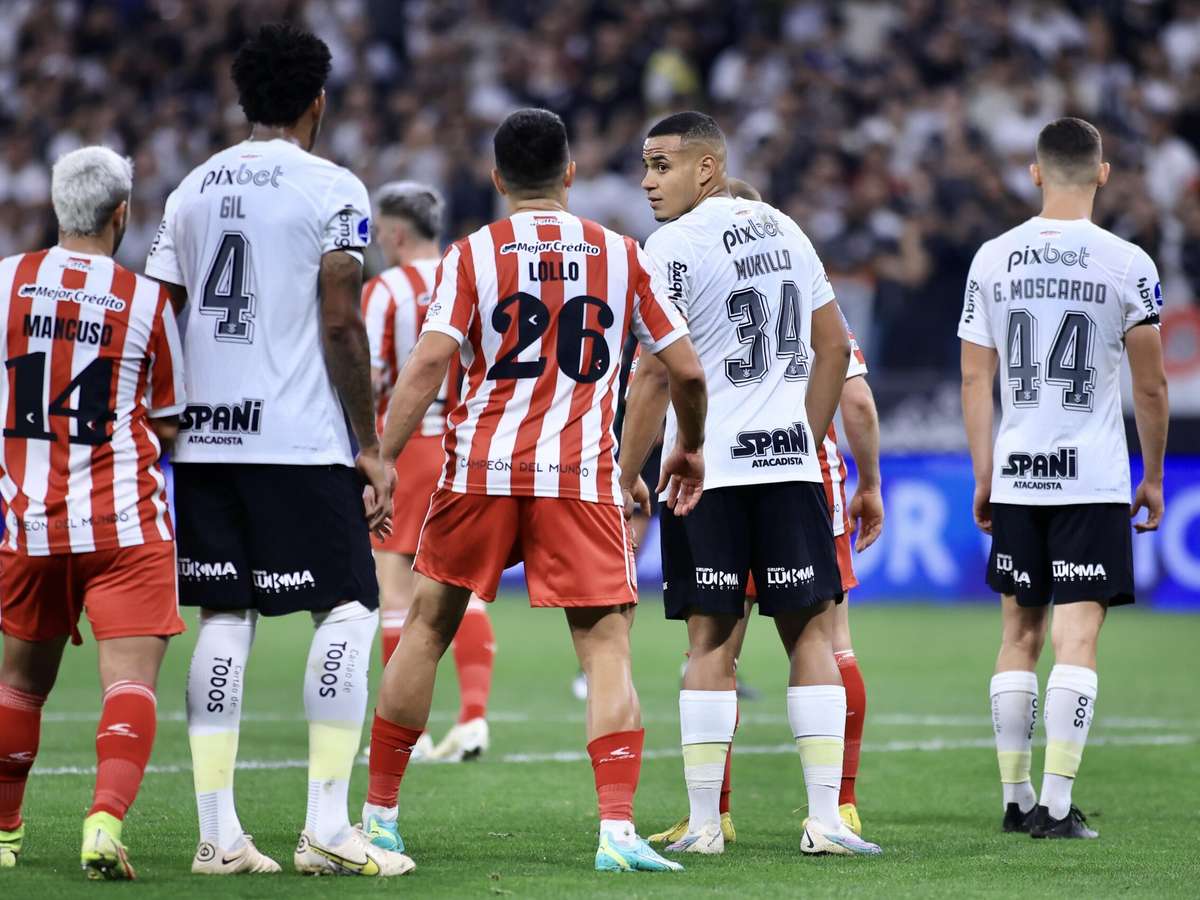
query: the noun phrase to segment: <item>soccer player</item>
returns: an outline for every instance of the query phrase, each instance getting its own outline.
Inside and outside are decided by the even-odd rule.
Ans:
[[[422,335],[393,392],[384,439],[385,459],[402,452],[438,391],[451,358],[460,354],[468,373],[464,399],[450,414],[446,468],[423,528],[414,566],[419,575],[415,600],[398,647],[386,667],[372,732],[370,786],[362,820],[380,843],[396,837],[397,793],[413,746],[427,722],[438,661],[453,638],[472,592],[486,600],[495,598],[501,570],[523,558],[532,606],[562,608],[589,685],[587,731],[601,818],[596,869],[658,871],[681,868],[656,854],[635,832],[631,813],[644,747],[638,700],[631,678],[629,632],[637,597],[633,556],[622,507],[612,428],[620,352],[629,330],[670,372],[670,395],[679,416],[679,438],[663,466],[672,483],[670,504],[679,515],[692,509],[703,473],[701,453],[706,402],[704,378],[684,323],[635,241],[568,213],[566,196],[575,174],[562,119],[547,110],[525,109],[510,114],[495,133],[493,181],[510,214],[453,244],[443,259]]]
[[[836,428],[832,422],[818,452],[827,505],[830,511],[845,602],[835,606],[834,652],[846,691],[845,749],[838,802],[841,819],[857,834],[862,834],[855,793],[866,710],[865,686],[851,641],[848,614],[849,591],[859,583],[853,569],[850,534],[858,522],[854,550],[861,552],[873,544],[881,532],[884,516],[879,465],[879,423],[873,395],[866,379],[867,369],[865,358],[847,325],[851,356],[839,404],[847,437],[854,454],[859,476],[854,496],[847,506],[845,491],[846,466],[839,449]],[[725,842],[737,840],[730,810],[732,742],[727,754],[719,794],[720,823]],[[732,637],[735,662],[740,657],[755,591],[752,582],[748,585],[746,615],[738,622]],[[688,834],[690,816],[685,816],[665,831],[649,836],[650,843],[675,843]],[[728,178],[728,190],[735,199],[762,201],[761,193],[742,179]],[[737,684],[739,701],[743,699],[741,679]]]
[[[190,173],[170,197],[147,263],[147,274],[167,284],[177,305],[189,304],[185,338],[189,403],[183,418],[175,468],[182,604],[201,607],[198,637],[188,678],[188,724],[201,833],[192,871],[207,874],[264,873],[280,870],[244,833],[234,803],[233,780],[248,658],[258,617],[311,612],[316,629],[304,673],[303,694],[309,729],[308,811],[293,862],[299,872],[397,876],[413,868],[410,858],[375,847],[347,819],[347,790],[366,708],[368,666],[377,623],[377,590],[368,528],[385,531],[391,515],[389,469],[382,464],[376,432],[367,337],[361,315],[361,251],[370,238],[369,199],[355,175],[312,154],[325,109],[324,82],[330,70],[330,51],[320,39],[287,25],[267,25],[240,47],[232,67],[240,102],[251,124],[249,139],[218,153]]]
[[[383,430],[387,405],[398,372],[414,348],[424,322],[440,254],[437,239],[442,227],[443,199],[433,187],[412,182],[392,182],[379,189],[376,198],[376,240],[390,266],[364,286],[364,312],[372,358],[372,375],[377,388],[379,429]],[[412,567],[421,527],[446,460],[442,444],[447,414],[456,404],[462,373],[459,365],[452,364],[440,392],[396,463],[392,532],[389,537],[374,540],[376,570],[379,581],[383,660],[385,665],[399,640],[412,600],[414,576]],[[414,747],[411,759],[429,758],[450,763],[476,758],[488,748],[489,736],[486,715],[495,651],[495,638],[485,603],[473,597],[452,644],[460,692],[460,709],[457,723],[436,747],[426,732]]]
[[[82,865],[91,879],[131,879],[135,876],[122,842],[122,824],[138,792],[156,733],[156,681],[169,637],[185,630],[177,611],[174,535],[159,456],[175,436],[184,398],[180,342],[166,290],[112,261],[128,224],[132,164],[105,147],[91,146],[64,155],[52,169],[51,198],[60,229],[58,246],[0,260],[0,298],[7,374],[0,404],[4,425],[0,446],[0,487],[6,524],[0,554],[0,628],[3,632],[3,661],[0,665],[0,868],[15,867],[23,842],[22,798],[38,749],[42,706],[53,687],[67,640],[82,644],[76,623],[85,610],[98,644],[102,705],[96,740],[97,770],[93,800],[83,824]]]
[[[1156,529],[1163,514],[1163,462],[1168,424],[1168,403],[1159,330],[1160,286],[1156,267],[1146,252],[1091,223],[1095,193],[1110,177],[1098,131],[1083,119],[1061,118],[1040,131],[1030,175],[1044,196],[1041,213],[982,246],[972,262],[958,334],[962,341],[962,404],[975,477],[974,516],[979,528],[993,537],[986,581],[1001,595],[1002,639],[990,693],[1004,808],[1003,829],[1043,837],[1096,838],[1072,800],[1072,790],[1092,720],[1097,696],[1097,638],[1109,607],[1134,602],[1130,519],[1144,506],[1149,517],[1133,526],[1139,533]],[[1035,670],[1049,624],[1055,661],[1047,682],[1043,712],[1047,742],[1040,800],[1029,779],[1039,688]],[[1130,481],[1118,374],[1128,352],[1144,473],[1130,506]],[[999,367],[1002,414],[993,448],[993,385]]]
[[[737,715],[735,676],[738,623],[743,617],[748,575],[754,575],[760,613],[773,617],[789,660],[788,715],[801,757],[810,808],[800,845],[803,853],[876,854],[879,848],[855,835],[840,819],[837,800],[843,760],[846,694],[833,650],[834,608],[844,593],[814,435],[827,433],[845,382],[851,347],[823,267],[806,236],[790,218],[764,203],[731,198],[725,177],[725,137],[711,117],[695,111],[667,116],[650,130],[642,152],[647,171],[642,183],[657,220],[666,223],[647,241],[647,253],[666,276],[671,297],[684,309],[707,375],[711,401],[704,495],[686,520],[665,515],[661,524],[666,616],[688,622],[689,659],[680,696],[682,744],[690,805],[688,832],[668,848],[674,851],[723,853],[719,790]],[[647,358],[632,382],[622,440],[622,486],[631,490],[666,408],[660,397],[661,369]],[[667,417],[668,444],[676,431],[675,416]]]

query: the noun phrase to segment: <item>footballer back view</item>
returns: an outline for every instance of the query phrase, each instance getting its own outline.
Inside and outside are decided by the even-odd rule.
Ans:
[[[277,871],[244,834],[233,802],[232,784],[245,669],[257,617],[308,611],[317,625],[303,681],[310,749],[308,811],[293,862],[299,871],[392,876],[412,869],[411,859],[370,846],[349,823],[345,798],[367,700],[367,673],[379,602],[368,529],[386,530],[390,515],[390,484],[378,455],[367,337],[361,314],[361,251],[370,239],[369,202],[364,185],[349,171],[312,155],[325,107],[324,82],[330,70],[330,51],[319,38],[288,26],[265,26],[239,50],[232,68],[241,104],[253,127],[249,140],[220,152],[189,174],[170,198],[147,264],[147,273],[168,284],[176,300],[188,303],[184,353],[191,366],[175,484],[179,520],[181,603],[203,610],[188,685],[189,725],[201,835],[192,870],[212,874]]]

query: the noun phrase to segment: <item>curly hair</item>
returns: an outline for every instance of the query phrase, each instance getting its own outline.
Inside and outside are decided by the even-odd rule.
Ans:
[[[286,23],[278,23],[263,26],[239,48],[233,63],[232,73],[239,97],[239,103],[250,122],[268,125],[289,125],[297,121],[308,106],[318,97],[331,70],[331,54],[326,43],[312,33]]]

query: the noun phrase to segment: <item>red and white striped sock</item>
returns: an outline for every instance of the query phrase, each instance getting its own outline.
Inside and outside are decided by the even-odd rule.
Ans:
[[[133,802],[140,787],[153,745],[156,731],[156,700],[154,688],[140,681],[122,680],[114,683],[104,693],[102,710],[96,738],[97,772],[94,798],[89,814],[104,811],[122,820]]]

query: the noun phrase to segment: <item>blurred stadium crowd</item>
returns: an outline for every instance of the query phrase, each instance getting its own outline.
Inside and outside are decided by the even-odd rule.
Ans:
[[[1097,222],[1140,244],[1158,261],[1171,305],[1190,302],[1200,284],[1200,2],[1091,2],[938,0],[815,2],[664,0],[495,0],[4,0],[0,5],[0,254],[54,242],[48,167],[58,155],[83,144],[102,141],[136,160],[134,218],[119,258],[140,270],[167,193],[200,159],[247,134],[228,74],[232,53],[252,26],[284,16],[302,20],[329,43],[334,55],[330,110],[318,152],[350,167],[371,187],[398,176],[436,182],[448,196],[452,236],[464,233],[493,215],[489,136],[502,115],[517,105],[542,105],[560,112],[569,124],[580,174],[572,194],[573,210],[644,238],[655,226],[638,187],[641,139],[650,120],[665,110],[697,106],[713,113],[730,135],[733,171],[753,183],[809,231],[876,368],[904,379],[912,368],[950,374],[957,366],[956,322],[969,261],[981,242],[1031,214],[1038,196],[1026,173],[1037,131],[1049,118],[1081,114],[1100,126],[1115,176],[1100,196]]]

